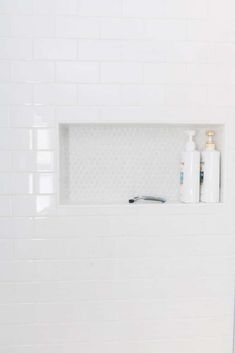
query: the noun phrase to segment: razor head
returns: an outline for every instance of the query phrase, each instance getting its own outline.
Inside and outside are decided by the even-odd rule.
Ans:
[[[129,203],[131,204],[136,202],[140,200],[149,201],[160,203],[165,203],[166,201],[166,199],[162,197],[148,196],[138,196],[136,197],[135,197],[131,199],[129,199]]]

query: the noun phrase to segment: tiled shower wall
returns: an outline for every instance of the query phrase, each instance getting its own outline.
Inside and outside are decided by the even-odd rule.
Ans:
[[[216,120],[233,118],[235,108],[235,2],[230,0],[79,0],[0,0],[0,194],[0,353],[7,353],[189,353],[232,353],[233,288],[235,244],[235,224],[231,216],[219,206],[212,212],[205,209],[195,214],[184,208],[186,213],[162,214],[160,209],[129,209],[125,212],[106,209],[69,210],[58,205],[57,182],[58,177],[56,125],[58,121],[93,121],[124,122],[152,120],[157,116],[167,120],[201,121],[208,118]],[[234,178],[235,166],[232,157],[228,178]],[[231,148],[230,155],[234,158],[235,154]],[[234,190],[230,190],[231,197],[235,195]]]

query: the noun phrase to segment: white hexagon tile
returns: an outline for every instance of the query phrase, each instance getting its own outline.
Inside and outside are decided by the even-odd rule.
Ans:
[[[60,131],[60,180],[61,204],[104,204],[127,203],[129,198],[139,195],[163,196],[170,202],[178,201],[179,191],[179,172],[180,156],[186,140],[185,130],[195,128],[194,126],[166,125],[89,125],[70,124],[61,126]],[[205,141],[205,133],[206,127],[197,127],[197,146],[201,149]]]

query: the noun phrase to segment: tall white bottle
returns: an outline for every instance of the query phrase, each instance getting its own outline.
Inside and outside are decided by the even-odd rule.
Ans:
[[[202,151],[201,158],[201,192],[200,201],[208,203],[216,203],[220,201],[220,152],[216,150],[216,147],[213,138],[216,132],[209,130],[211,131],[207,131],[208,140],[206,144],[206,147],[204,151]]]
[[[196,145],[193,138],[196,134],[195,130],[190,130],[185,132],[188,134],[189,139],[185,146],[185,148],[182,154],[181,160],[180,183],[180,200],[185,203],[198,203],[200,198],[200,152],[196,150]]]

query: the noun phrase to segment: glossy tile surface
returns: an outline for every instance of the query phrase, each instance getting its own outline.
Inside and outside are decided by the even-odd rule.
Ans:
[[[0,353],[190,353],[231,353],[233,329],[235,243],[234,204],[235,156],[233,123],[235,108],[235,43],[234,1],[228,0],[98,0],[0,0]],[[229,167],[225,180],[225,197],[230,207],[188,207],[169,205],[164,209],[141,208],[61,206],[58,184],[60,180],[59,170],[58,123],[147,123],[156,121],[167,122],[226,123],[226,159],[224,163]]]

